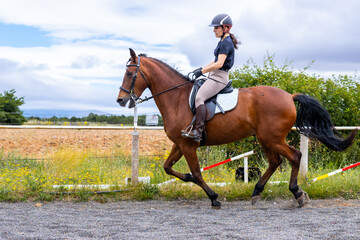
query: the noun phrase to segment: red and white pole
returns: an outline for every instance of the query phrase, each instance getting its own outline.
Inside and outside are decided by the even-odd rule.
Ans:
[[[360,162],[353,164],[344,168],[340,169],[337,170],[321,176],[313,179],[311,180],[314,182],[318,180],[320,180],[336,174],[350,169],[360,165]]]
[[[205,167],[200,169],[201,172],[205,171],[223,164],[236,160],[243,158],[246,158],[254,153],[253,149],[252,151],[247,152],[243,154],[233,157],[215,164]],[[171,179],[162,183],[158,184],[160,186],[168,184],[176,181],[179,178],[175,178]],[[246,173],[248,170],[248,169],[244,169]],[[247,165],[246,163],[245,165]]]
[[[199,170],[202,172],[206,170],[210,169],[229,162],[240,159],[241,158],[249,156],[255,153],[254,152],[253,150],[251,151],[250,151],[246,153],[233,157],[215,164],[202,168]]]

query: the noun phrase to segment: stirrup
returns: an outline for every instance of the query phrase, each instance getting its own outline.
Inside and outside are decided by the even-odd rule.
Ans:
[[[185,130],[181,130],[181,136],[187,138],[191,138],[190,132],[192,131],[193,127],[192,123],[191,125],[188,126]]]
[[[181,136],[185,138],[189,138],[195,141],[195,142],[200,143],[202,139],[202,138],[198,136],[190,135],[191,132],[193,128],[193,125],[189,125],[185,130],[181,130]]]

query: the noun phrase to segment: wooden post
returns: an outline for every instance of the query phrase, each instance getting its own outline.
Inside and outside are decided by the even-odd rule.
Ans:
[[[301,179],[305,179],[306,177],[307,172],[308,168],[308,143],[309,139],[305,136],[301,134],[300,135],[300,150],[302,154],[300,165],[300,171],[299,169],[300,177]]]
[[[139,169],[138,171],[139,159],[139,132],[137,132],[137,123],[138,117],[137,112],[137,108],[135,105],[134,110],[134,130],[132,134],[132,151],[131,170],[131,180],[132,184],[137,184],[138,182],[138,175]]]

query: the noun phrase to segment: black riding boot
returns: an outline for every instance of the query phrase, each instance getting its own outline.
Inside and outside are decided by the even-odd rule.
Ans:
[[[187,135],[187,137],[192,138],[194,141],[199,142],[201,141],[205,123],[206,117],[206,108],[204,104],[202,104],[196,108],[195,118],[195,122],[193,130]]]

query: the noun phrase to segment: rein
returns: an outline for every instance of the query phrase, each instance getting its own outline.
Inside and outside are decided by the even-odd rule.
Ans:
[[[143,99],[142,100],[139,96],[138,100],[139,99],[136,103],[136,104],[141,103],[145,101],[147,101],[151,99],[164,93],[168,92],[177,88],[186,84],[193,82],[195,80],[190,80],[188,81],[183,83],[175,86],[171,88],[156,94],[149,97],[144,96],[146,97]]]
[[[141,100],[138,101],[138,103],[143,103],[141,102],[147,101],[151,99],[164,93],[168,92],[177,88],[186,84],[196,81],[196,79],[191,79],[188,77],[189,80],[188,81],[181,84],[175,86],[171,88],[154,95],[153,95],[149,97],[146,97],[145,95],[145,99],[137,98]],[[201,75],[209,79],[224,85],[228,85],[226,84],[225,84],[217,80],[210,77],[206,77],[205,75]]]

